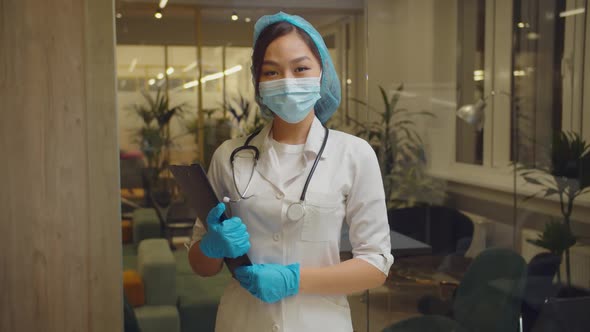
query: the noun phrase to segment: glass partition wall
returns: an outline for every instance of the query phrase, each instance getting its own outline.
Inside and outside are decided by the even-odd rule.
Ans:
[[[458,327],[476,331],[501,331],[551,328],[556,331],[583,331],[590,277],[590,154],[583,148],[590,145],[590,65],[586,44],[590,43],[586,1],[480,0],[368,0],[344,2],[336,7],[330,2],[298,2],[298,7],[277,8],[258,3],[234,8],[167,5],[160,20],[154,17],[156,6],[122,1],[117,3],[117,47],[122,206],[128,220],[123,259],[127,272],[138,271],[138,245],[144,237],[165,238],[173,252],[177,315],[181,331],[212,331],[219,298],[230,277],[227,270],[214,278],[200,278],[191,272],[183,247],[195,218],[190,210],[172,213],[169,207],[183,200],[165,165],[199,162],[207,166],[215,149],[226,139],[247,134],[264,123],[255,104],[250,69],[253,25],[260,16],[281,10],[304,16],[322,33],[341,80],[342,104],[327,126],[367,139],[379,158],[385,188],[394,263],[383,286],[348,296],[355,331],[452,331]],[[157,101],[164,102],[171,120],[159,128],[155,120],[146,125],[146,114],[157,109]],[[147,298],[141,303],[133,302],[140,319],[149,304]],[[351,252],[342,252],[342,260],[351,259]],[[145,207],[162,212],[150,216]],[[371,137],[363,134],[367,128],[373,129]],[[179,222],[170,228],[167,221]],[[189,228],[181,226],[189,218]]]
[[[119,127],[121,154],[121,185],[123,214],[129,228],[123,255],[124,269],[130,279],[134,272],[144,278],[141,242],[154,238],[166,239],[174,258],[174,276],[177,301],[175,306],[181,331],[212,331],[215,323],[215,314],[222,292],[231,277],[225,268],[217,277],[200,278],[191,271],[183,245],[192,231],[180,222],[194,223],[194,212],[183,208],[183,198],[166,165],[198,162],[207,167],[216,148],[225,140],[253,132],[268,120],[262,117],[255,102],[250,70],[251,64],[253,25],[259,17],[277,12],[283,8],[265,6],[246,8],[199,7],[169,4],[161,12],[161,18],[154,17],[158,6],[122,1],[117,4],[117,40]],[[285,11],[303,16],[315,26],[323,36],[341,80],[342,104],[327,126],[349,131],[354,129],[353,120],[362,115],[364,107],[352,99],[366,100],[366,31],[362,5],[351,8],[327,7],[319,10],[309,7],[292,7]],[[150,320],[149,286],[145,285],[145,301],[129,298],[140,323],[154,328],[166,325],[163,318]],[[365,292],[350,295],[355,330],[364,330],[367,324],[367,302]],[[158,271],[158,275],[164,279],[167,271]],[[350,254],[343,253],[343,259],[349,259]],[[162,115],[166,122],[158,122]]]
[[[368,24],[368,104],[386,110],[380,91],[381,87],[399,112],[395,148],[406,149],[383,173],[393,178],[389,208],[389,223],[397,243],[392,243],[395,261],[385,286],[369,291],[369,331],[446,331],[462,328],[473,331],[545,330],[556,331],[583,331],[588,325],[586,307],[589,301],[590,191],[590,135],[588,99],[588,30],[586,1],[498,1],[488,0],[402,1],[368,0],[366,13]]]

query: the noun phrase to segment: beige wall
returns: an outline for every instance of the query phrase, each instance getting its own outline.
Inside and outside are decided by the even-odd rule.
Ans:
[[[389,92],[394,91],[400,83],[404,83],[404,92],[401,97],[399,107],[416,111],[427,110],[434,113],[438,117],[434,120],[427,120],[420,123],[422,135],[425,141],[431,166],[447,167],[451,162],[454,155],[454,139],[456,96],[456,8],[456,1],[417,0],[367,0],[368,38],[368,92],[370,104],[380,110],[384,107],[378,86],[382,86]]]
[[[0,0],[0,153],[3,157],[0,170],[0,331],[42,331],[46,332],[79,331],[121,331],[122,323],[121,241],[118,184],[118,162],[115,87],[113,2],[100,0],[66,1]]]
[[[196,41],[195,34],[195,22],[194,18],[188,17],[178,17],[160,22],[156,21],[151,17],[126,17],[121,20],[117,20],[117,43],[122,44],[175,45],[195,45]],[[253,31],[253,23],[236,22],[228,23],[209,22],[202,26],[203,46],[214,46],[226,44],[236,46],[251,46]]]

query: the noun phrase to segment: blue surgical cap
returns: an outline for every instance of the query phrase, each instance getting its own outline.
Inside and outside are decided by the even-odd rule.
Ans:
[[[312,25],[300,16],[290,15],[282,12],[272,15],[267,15],[260,18],[256,23],[254,27],[254,46],[261,32],[267,27],[275,23],[285,21],[305,31],[311,38],[315,44],[320,54],[322,65],[322,73],[320,93],[320,98],[315,104],[314,109],[317,117],[323,124],[327,121],[337,109],[341,100],[341,91],[340,82],[327,48],[321,35]],[[262,103],[261,97],[257,95],[256,100],[260,107],[262,112],[267,116],[271,116],[273,114],[268,107]],[[251,67],[254,84],[256,84],[255,80],[256,74],[253,67]]]

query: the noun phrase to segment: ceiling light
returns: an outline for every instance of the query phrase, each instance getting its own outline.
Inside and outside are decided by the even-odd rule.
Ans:
[[[222,78],[224,76],[230,75],[238,72],[242,70],[244,68],[240,65],[236,65],[236,66],[230,68],[222,72],[217,72],[213,74],[207,75],[201,78],[200,82],[203,83],[214,80]],[[182,86],[186,89],[188,89],[199,85],[199,81],[198,80],[194,80],[186,83]]]
[[[155,84],[156,80],[152,78],[153,79],[149,79],[148,82],[148,83],[150,86]]]
[[[479,131],[483,130],[485,119],[485,115],[486,101],[489,97],[493,97],[497,94],[502,94],[507,96],[513,100],[512,95],[509,93],[501,91],[495,92],[497,91],[492,90],[488,96],[481,98],[474,103],[461,106],[456,112],[456,116],[464,121],[469,124],[473,126]]]
[[[137,58],[133,58],[130,64],[129,71],[129,72],[133,72],[137,64]]]
[[[213,74],[207,75],[201,78],[201,82],[204,83],[209,81],[218,79],[223,77],[224,75],[224,73],[222,72],[218,72]]]
[[[195,81],[188,82],[183,85],[184,90],[185,89],[188,89],[199,85],[199,82],[197,80],[193,80]]]
[[[162,12],[160,8],[159,7],[154,15],[155,18],[157,19],[161,19],[163,16]]]
[[[116,13],[116,17],[117,19],[121,19],[122,18],[122,14],[120,13]]]
[[[246,17],[245,20],[246,24],[247,23],[251,22],[251,18],[250,17]]]
[[[166,71],[167,75],[172,75],[174,72],[175,71],[173,67],[169,67]]]
[[[483,99],[479,99],[475,104],[469,104],[461,106],[456,112],[457,117],[458,117],[474,127],[480,131],[483,129],[485,118],[484,107],[485,109],[486,104]]]
[[[474,81],[483,81],[484,79],[484,71],[482,70],[475,70],[474,73]]]
[[[157,76],[158,77],[156,78],[160,80],[164,78],[164,74],[163,73],[159,73]]]
[[[346,82],[348,85],[352,84],[352,81],[349,77],[346,81]]]
[[[197,62],[195,61],[185,67],[182,71],[185,72],[189,71],[193,69],[197,66]]]
[[[563,18],[564,17],[581,14],[585,13],[585,8],[576,8],[576,9],[565,11],[560,13],[559,16]]]
[[[241,65],[237,65],[237,66],[232,67],[224,71],[225,76],[226,75],[229,75],[237,72],[243,69]]]
[[[520,22],[517,24],[518,28],[524,28],[525,27],[525,23],[521,22]]]
[[[237,21],[239,18],[236,12],[235,11],[233,12],[231,17],[232,21]]]
[[[540,38],[540,34],[533,32],[531,32],[527,34],[527,38],[530,40],[538,40]]]
[[[513,75],[518,77],[522,76],[526,76],[526,72],[523,70],[515,70],[514,72],[513,70]]]
[[[161,8],[162,9],[166,7],[168,0],[160,0],[159,4],[159,8]]]

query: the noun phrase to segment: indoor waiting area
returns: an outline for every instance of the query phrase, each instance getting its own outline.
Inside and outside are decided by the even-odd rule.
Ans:
[[[587,0],[87,0],[47,4],[32,0],[0,0],[0,150],[3,154],[0,197],[0,290],[0,331],[245,332],[257,331],[430,332],[590,332],[590,26]]]

